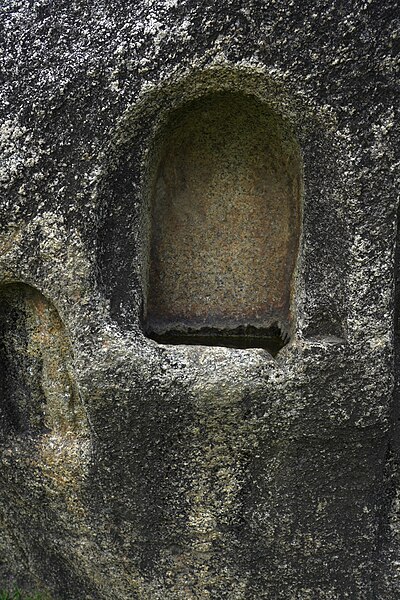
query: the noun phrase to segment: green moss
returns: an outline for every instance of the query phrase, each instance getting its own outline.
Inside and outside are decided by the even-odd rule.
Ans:
[[[52,600],[48,597],[40,593],[27,594],[17,589],[15,589],[12,591],[0,590],[0,600]]]

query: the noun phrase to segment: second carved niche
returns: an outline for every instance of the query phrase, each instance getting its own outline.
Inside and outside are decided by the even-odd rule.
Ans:
[[[144,318],[144,327],[147,335],[161,343],[175,343],[221,345],[236,347],[265,347],[274,355],[289,340],[293,329],[294,277],[299,248],[301,213],[302,162],[299,146],[289,126],[275,113],[253,96],[226,92],[203,97],[185,105],[172,114],[154,146],[150,185],[151,207],[151,230],[146,308]]]
[[[63,433],[67,432],[84,433],[86,429],[86,416],[73,375],[73,366],[72,351],[66,330],[55,306],[34,287],[20,282],[0,285],[0,439],[11,434],[23,434],[27,432],[42,434],[49,431]]]

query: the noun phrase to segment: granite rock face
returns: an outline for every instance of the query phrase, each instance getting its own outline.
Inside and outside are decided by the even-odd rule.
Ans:
[[[58,600],[284,599],[398,599],[400,594],[399,343],[399,259],[396,243],[399,180],[398,83],[399,16],[397,2],[359,1],[352,3],[164,0],[155,2],[8,0],[1,9],[0,166],[0,588],[15,584],[26,590],[42,589]],[[223,94],[262,104],[289,133],[280,137],[301,150],[301,183],[298,196],[301,233],[290,292],[290,325],[276,357],[263,348],[237,348],[207,344],[162,344],[147,337],[145,327],[151,254],[153,180],[166,140],[161,138],[181,109]],[[238,240],[246,229],[263,217],[252,206],[236,231]],[[232,294],[246,276],[248,262],[237,253],[238,277],[230,279]],[[263,194],[263,167],[255,158],[257,193]],[[252,273],[249,281],[260,281],[271,268],[265,251],[265,271]],[[179,173],[177,186],[196,186]],[[285,168],[285,154],[274,159]],[[225,164],[243,164],[236,156]]]

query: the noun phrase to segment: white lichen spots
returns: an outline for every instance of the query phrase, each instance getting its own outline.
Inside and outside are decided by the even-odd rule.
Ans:
[[[74,298],[80,298],[86,294],[87,288],[87,282],[93,270],[86,250],[77,230],[72,232],[68,231],[62,214],[46,211],[36,217],[28,227],[32,232],[34,228],[39,241],[39,252],[41,259],[47,266],[51,273],[51,279],[57,280],[63,272],[63,284]]]
[[[19,123],[18,118],[6,120],[0,124],[0,154],[1,158],[0,165],[0,186],[7,187],[15,181],[15,179],[21,175],[24,169],[31,168],[36,165],[42,152],[38,144],[38,140],[33,141],[34,139],[33,133]]]
[[[391,134],[392,129],[396,126],[396,117],[393,106],[385,114],[383,114],[378,122],[372,124],[372,130],[374,137],[373,143],[370,150],[373,160],[389,159],[392,166],[392,171],[400,166],[400,162],[398,158],[397,146],[393,146],[388,143],[388,139]]]
[[[59,493],[66,503],[66,507],[69,513],[73,513],[80,518],[85,515],[85,510],[79,497],[80,488],[85,478],[91,451],[90,441],[87,439],[78,438],[70,433],[52,433],[41,436],[39,448],[40,451],[38,464],[51,489],[52,493]]]
[[[22,238],[21,229],[15,225],[10,225],[8,229],[0,238],[0,256],[3,256],[12,251],[13,247],[18,245],[21,241]]]
[[[369,339],[368,340],[368,345],[371,350],[376,350],[380,351],[385,349],[391,341],[392,335],[391,337],[390,331],[388,331],[386,336],[373,337]],[[389,319],[389,314],[388,317]]]

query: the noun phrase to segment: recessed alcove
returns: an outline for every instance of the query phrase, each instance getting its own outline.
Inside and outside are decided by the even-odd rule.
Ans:
[[[74,430],[85,426],[86,422],[84,411],[73,379],[71,366],[72,358],[71,349],[66,332],[56,308],[36,289],[23,283],[10,283],[0,287],[0,430],[1,434],[32,432]]]
[[[293,328],[294,277],[299,247],[301,216],[302,161],[299,146],[288,124],[277,114],[253,96],[228,91],[199,98],[176,110],[159,133],[150,160],[149,191],[151,211],[151,227],[146,306],[144,316],[144,328],[147,335],[161,343],[174,343],[220,345],[238,347],[265,347],[274,355],[289,341]]]

